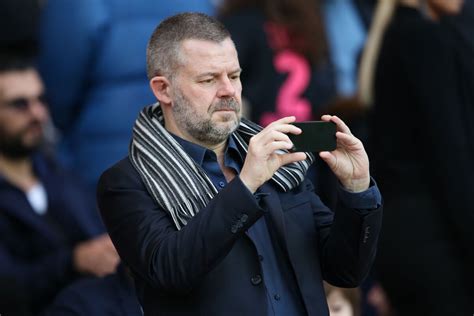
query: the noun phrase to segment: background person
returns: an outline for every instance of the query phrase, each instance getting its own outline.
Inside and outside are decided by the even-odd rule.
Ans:
[[[58,148],[58,158],[63,164],[81,177],[94,193],[99,175],[108,167],[125,155],[127,151],[130,131],[137,113],[142,107],[153,102],[153,96],[149,90],[146,75],[144,50],[152,29],[159,21],[168,16],[183,11],[197,11],[211,14],[213,9],[210,0],[176,0],[157,3],[153,0],[136,1],[118,0],[103,1],[89,0],[74,1],[48,0],[42,11],[39,41],[39,68],[47,88],[52,117],[61,137]]]
[[[372,112],[371,139],[374,161],[373,166],[383,192],[385,205],[384,226],[376,266],[376,275],[398,315],[465,315],[473,312],[474,282],[472,267],[474,263],[473,205],[474,187],[471,183],[474,176],[474,123],[474,105],[472,97],[473,78],[472,54],[468,60],[462,59],[462,51],[444,23],[443,16],[459,14],[462,6],[461,0],[403,0],[399,1],[380,1],[374,24],[361,67],[361,92]]]
[[[95,206],[83,189],[51,159],[43,154],[40,149],[44,136],[43,129],[49,118],[48,108],[45,102],[45,91],[38,73],[29,61],[11,55],[0,55],[0,278],[8,278],[22,292],[17,295],[30,302],[20,307],[27,309],[36,314],[49,304],[57,293],[64,287],[81,276],[88,275],[101,277],[114,272],[119,260],[117,253],[109,238],[105,233]]]

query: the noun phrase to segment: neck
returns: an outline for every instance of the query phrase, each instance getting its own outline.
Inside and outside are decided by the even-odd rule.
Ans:
[[[225,166],[225,150],[227,143],[227,141],[223,143],[218,145],[213,148],[208,148],[212,150],[216,153],[218,163],[222,171],[227,182],[230,182],[236,175],[236,174],[234,170],[230,168]]]
[[[38,180],[34,174],[31,160],[29,157],[20,159],[13,159],[0,155],[0,173],[10,182],[24,191],[28,190],[38,182]]]
[[[217,145],[211,146],[203,146],[211,150],[215,153],[218,158],[224,156],[225,149],[227,145],[227,140]]]

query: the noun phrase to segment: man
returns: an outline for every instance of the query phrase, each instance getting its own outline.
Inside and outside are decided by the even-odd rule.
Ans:
[[[119,261],[118,256],[108,236],[103,233],[103,228],[93,203],[88,203],[85,192],[52,161],[46,158],[40,151],[44,136],[44,128],[49,119],[48,109],[45,103],[43,86],[38,74],[30,62],[18,57],[1,55],[0,60],[0,278],[10,280],[10,285],[0,291],[12,290],[13,286],[20,292],[14,295],[25,294],[28,309],[36,315],[50,303],[59,290],[82,275],[104,276],[114,271]],[[0,300],[7,299],[3,295]]]
[[[374,257],[381,216],[381,196],[370,178],[368,159],[361,143],[338,117],[327,115],[322,118],[337,124],[338,149],[332,152],[321,152],[320,156],[329,164],[341,183],[340,194],[341,199],[336,219],[313,192],[312,184],[304,179],[304,173],[314,156],[300,152],[288,153],[292,146],[287,133],[298,134],[302,131],[293,125],[294,117],[286,117],[272,123],[261,131],[255,124],[240,118],[241,102],[240,68],[235,47],[226,29],[217,21],[203,14],[183,13],[164,20],[150,38],[147,53],[150,86],[159,103],[144,109],[136,122],[129,156],[105,172],[99,181],[98,198],[102,215],[112,239],[122,259],[130,268],[136,279],[138,295],[146,315],[328,315],[322,282],[323,278],[338,286],[357,286],[366,274]]]

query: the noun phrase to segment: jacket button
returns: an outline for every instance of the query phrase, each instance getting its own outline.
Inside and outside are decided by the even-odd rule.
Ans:
[[[241,222],[245,223],[248,219],[248,215],[247,214],[243,214],[241,217]]]
[[[262,281],[262,277],[258,274],[254,276],[253,276],[250,281],[251,281],[252,284],[256,286],[257,285],[259,285]]]
[[[275,294],[274,297],[275,300],[279,301],[281,298],[282,297],[278,294]]]

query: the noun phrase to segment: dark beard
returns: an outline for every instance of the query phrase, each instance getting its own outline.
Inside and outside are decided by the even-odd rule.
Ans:
[[[42,139],[35,144],[30,146],[24,146],[22,139],[22,132],[14,137],[8,137],[2,132],[0,132],[0,153],[7,158],[15,160],[26,158],[30,156],[41,147]]]

